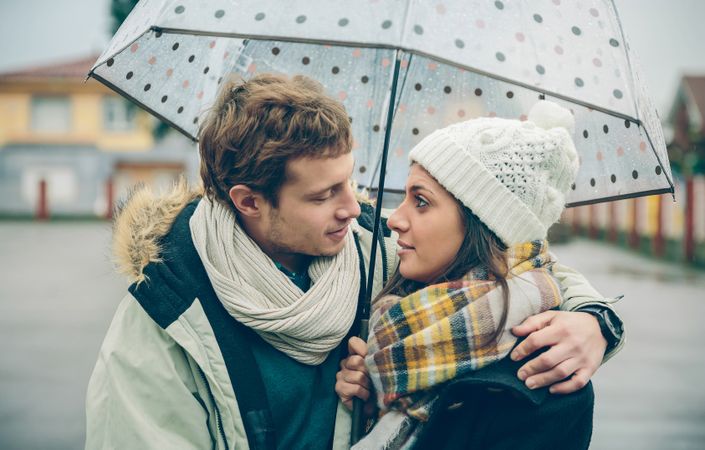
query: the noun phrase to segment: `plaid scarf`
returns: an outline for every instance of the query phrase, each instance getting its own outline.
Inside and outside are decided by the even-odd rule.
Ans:
[[[510,247],[507,252],[509,297],[509,307],[506,324],[496,340],[490,338],[495,335],[503,310],[503,292],[484,266],[475,268],[460,280],[432,285],[404,297],[386,296],[374,302],[370,319],[370,334],[366,362],[383,411],[394,409],[421,421],[426,421],[435,395],[435,388],[447,381],[483,367],[507,356],[516,341],[510,330],[528,317],[561,305],[560,289],[549,270],[553,263],[546,241],[533,241]]]

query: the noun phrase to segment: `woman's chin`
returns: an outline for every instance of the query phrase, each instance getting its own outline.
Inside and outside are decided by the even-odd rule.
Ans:
[[[402,263],[399,268],[399,272],[405,279],[422,283],[428,283],[432,274],[423,272],[424,271],[413,270],[413,268],[405,268]]]

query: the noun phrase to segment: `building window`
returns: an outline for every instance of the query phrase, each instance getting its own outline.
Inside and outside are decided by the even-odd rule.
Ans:
[[[40,132],[49,132],[53,133],[70,131],[71,125],[71,105],[68,97],[56,96],[37,96],[32,98],[32,107],[31,124],[33,131]]]
[[[44,180],[47,186],[47,198],[50,208],[56,206],[70,206],[75,204],[79,198],[79,189],[77,173],[72,167],[64,166],[35,166],[30,164],[22,170],[21,182],[22,198],[35,209],[39,196],[39,186],[41,181]]]
[[[135,117],[136,109],[133,104],[120,97],[104,97],[103,102],[103,121],[104,129],[110,131],[129,131],[134,129],[135,125]]]

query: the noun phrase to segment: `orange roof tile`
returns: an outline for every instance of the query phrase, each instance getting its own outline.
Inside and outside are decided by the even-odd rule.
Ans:
[[[92,54],[79,59],[70,60],[62,62],[36,66],[10,72],[0,73],[0,81],[15,80],[20,79],[25,80],[55,78],[85,78],[88,73],[99,56],[99,54]]]
[[[684,76],[682,82],[686,85],[691,96],[691,99],[697,107],[700,117],[705,119],[705,76]]]

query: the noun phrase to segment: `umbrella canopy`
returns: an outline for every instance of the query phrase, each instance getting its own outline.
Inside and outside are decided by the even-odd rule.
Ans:
[[[377,187],[388,109],[392,105],[394,116],[389,139],[390,159],[386,187],[402,190],[408,169],[406,154],[418,141],[438,127],[480,116],[496,116],[523,120],[537,98],[547,98],[573,110],[576,121],[575,140],[582,166],[568,199],[570,206],[674,190],[660,123],[639,78],[634,56],[628,47],[613,3],[607,0],[567,1],[469,1],[375,0],[352,2],[344,0],[225,0],[206,2],[191,0],[141,0],[89,73],[196,140],[198,123],[215,98],[221,83],[234,73],[246,78],[261,72],[303,74],[321,81],[329,93],[344,103],[352,120],[356,158],[355,178],[362,186]],[[389,103],[396,52],[401,53],[396,99]]]

